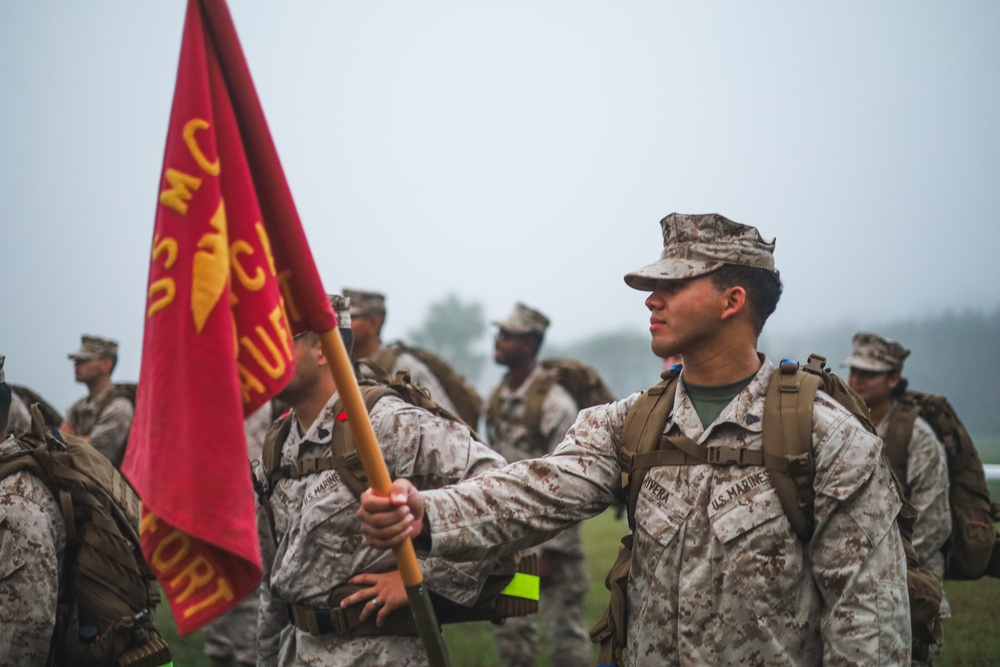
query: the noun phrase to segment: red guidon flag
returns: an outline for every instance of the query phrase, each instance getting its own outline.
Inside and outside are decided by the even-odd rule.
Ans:
[[[256,587],[262,571],[243,423],[244,417],[273,397],[293,375],[292,335],[307,330],[323,332],[336,326],[336,318],[325,295],[266,124],[228,9],[222,0],[189,0],[158,200],[151,252],[141,369],[135,414],[123,469],[144,502],[140,530],[144,553],[169,599],[180,634],[187,634],[226,611]]]

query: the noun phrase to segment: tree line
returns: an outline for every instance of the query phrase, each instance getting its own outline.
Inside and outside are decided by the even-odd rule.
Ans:
[[[846,369],[839,368],[839,363],[850,355],[852,337],[858,330],[870,330],[882,336],[897,340],[912,351],[903,372],[913,389],[947,396],[972,434],[987,437],[1000,437],[1000,307],[989,314],[969,310],[890,322],[868,329],[851,322],[789,334],[765,332],[759,346],[775,363],[784,357],[805,362],[811,352],[825,356],[833,371],[846,378]],[[408,333],[410,342],[441,354],[485,394],[500,374],[491,367],[489,334],[484,305],[477,302],[464,302],[452,294],[430,305],[423,326]],[[567,356],[589,363],[599,371],[616,396],[621,397],[656,384],[663,369],[662,362],[651,353],[647,332],[623,329],[595,333],[568,344],[558,345],[546,343],[541,356]]]

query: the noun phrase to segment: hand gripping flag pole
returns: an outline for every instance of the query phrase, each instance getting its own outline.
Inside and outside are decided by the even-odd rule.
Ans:
[[[268,177],[268,169],[281,170],[272,141],[260,142],[263,137],[271,138],[229,10],[224,0],[199,0],[231,93],[238,108],[239,121],[249,140],[248,152],[267,159],[256,161],[258,175],[262,175],[264,183],[273,183],[276,179]],[[318,329],[333,377],[344,404],[362,463],[374,490],[388,495],[391,480],[375,436],[347,353],[339,332],[335,326],[326,330]],[[446,650],[412,544],[409,540],[394,551],[418,630],[432,667],[450,667]],[[284,208],[297,218],[289,191],[284,188],[267,198],[280,214]]]
[[[347,421],[352,431],[359,455],[373,491],[385,496],[389,495],[391,488],[391,479],[380,450],[344,344],[338,329],[334,328],[321,334],[322,347],[348,417]],[[448,667],[450,662],[437,619],[427,590],[423,585],[423,579],[411,540],[407,539],[393,550],[418,630],[432,667]]]

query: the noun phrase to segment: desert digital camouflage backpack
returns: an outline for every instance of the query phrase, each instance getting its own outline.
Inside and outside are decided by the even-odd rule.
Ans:
[[[427,366],[430,371],[441,384],[448,398],[455,407],[458,417],[474,431],[477,427],[483,402],[481,397],[462,375],[457,372],[450,364],[441,357],[425,349],[409,346],[397,341],[379,349],[369,360],[383,370],[383,375],[387,374],[394,367],[399,356],[405,353],[411,354]]]
[[[159,667],[171,664],[171,651],[151,621],[159,599],[157,584],[143,557],[138,529],[140,502],[126,480],[103,455],[81,439],[47,428],[38,405],[33,405],[31,432],[16,435],[21,450],[0,458],[0,477],[28,470],[48,487],[63,512],[67,540],[60,580],[56,622],[48,665],[54,667]]]
[[[337,418],[331,438],[331,455],[281,466],[281,446],[286,440],[293,424],[292,415],[286,414],[273,424],[265,439],[262,456],[264,484],[255,477],[255,490],[275,535],[270,496],[283,479],[293,479],[335,469],[346,488],[358,499],[369,486],[342,403],[338,402],[334,407]],[[496,624],[509,617],[531,614],[538,611],[539,583],[537,556],[531,552],[502,558],[487,578],[475,603],[463,606],[429,590],[438,622],[442,624],[489,620]],[[375,626],[375,615],[362,622],[359,618],[360,604],[342,610],[338,602],[365,586],[345,584],[331,592],[329,609],[319,610],[289,605],[293,624],[317,634],[334,633],[347,636],[394,635],[416,636],[417,629],[412,615],[403,608],[389,616],[381,627]],[[384,397],[392,395],[441,417],[464,424],[459,418],[435,403],[424,388],[412,384],[407,373],[400,370],[391,382],[381,378],[364,378],[359,381],[359,387],[368,413]]]
[[[908,390],[899,400],[891,415],[884,440],[886,454],[897,476],[904,485],[907,478],[906,463],[914,422],[918,415],[926,419],[945,448],[948,463],[949,497],[953,525],[951,535],[943,550],[945,557],[945,579],[977,579],[983,576],[1000,577],[1000,549],[996,546],[1000,538],[994,525],[1000,520],[1000,507],[992,500],[985,478],[983,464],[972,440],[955,411],[945,397]]]
[[[875,433],[866,405],[844,382],[825,367],[825,358],[812,354],[806,366],[784,359],[771,376],[765,399],[762,421],[763,450],[735,450],[739,460],[723,448],[701,447],[685,436],[663,436],[663,430],[672,411],[681,366],[674,366],[662,374],[663,380],[640,397],[626,415],[619,459],[623,470],[622,486],[630,529],[635,531],[635,509],[643,479],[649,468],[658,466],[706,464],[764,466],[794,533],[804,542],[809,540],[815,527],[813,512],[815,465],[812,454],[812,410],[816,391],[822,391],[849,410],[868,431]],[[932,572],[920,566],[910,536],[918,512],[905,500],[895,521],[905,550],[914,659],[926,659],[930,646],[941,642],[940,606],[942,598],[942,584]],[[611,595],[609,606],[591,632],[591,639],[601,647],[599,665],[609,667],[620,664],[627,642],[627,592],[633,540],[631,533],[623,538],[617,559],[605,579]],[[896,483],[901,499],[904,492],[897,479]]]

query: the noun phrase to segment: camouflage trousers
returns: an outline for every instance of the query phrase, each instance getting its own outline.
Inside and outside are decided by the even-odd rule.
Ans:
[[[239,667],[257,665],[257,617],[259,602],[259,590],[255,589],[245,598],[225,614],[206,625],[203,630],[205,639],[204,654],[209,657],[213,665]]]
[[[550,667],[576,667],[594,664],[594,648],[590,639],[585,617],[585,599],[589,586],[589,575],[583,558],[562,558],[540,589],[539,613],[527,616],[508,618],[502,625],[494,626],[494,636],[501,664],[507,667],[535,667],[538,653],[539,639],[536,623],[540,626],[543,642],[547,644]]]

